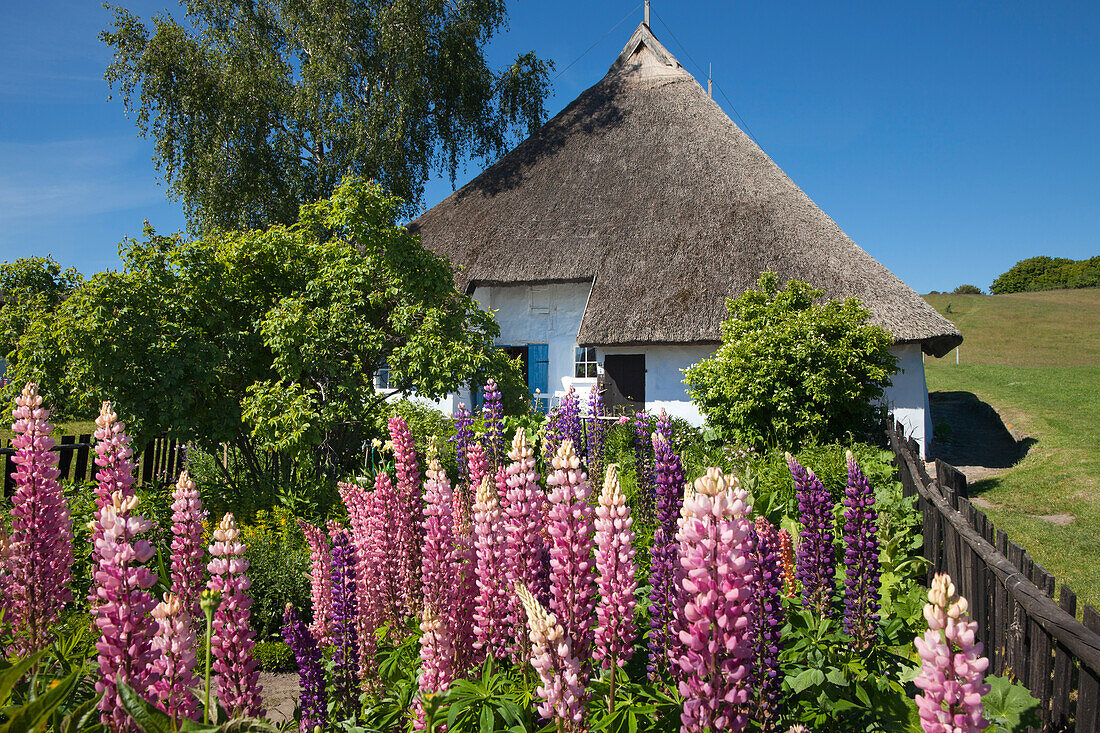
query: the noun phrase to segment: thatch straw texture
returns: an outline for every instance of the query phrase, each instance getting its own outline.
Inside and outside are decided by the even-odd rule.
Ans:
[[[426,246],[455,263],[458,288],[470,290],[477,284],[511,284],[556,281],[594,281],[578,336],[581,345],[719,342],[721,322],[728,316],[724,301],[752,286],[765,268],[776,271],[784,281],[796,278],[810,282],[832,298],[858,297],[899,342],[920,342],[927,353],[941,356],[962,340],[958,330],[894,275],[854,243],[717,105],[642,24],[605,77],[506,156],[410,225]]]

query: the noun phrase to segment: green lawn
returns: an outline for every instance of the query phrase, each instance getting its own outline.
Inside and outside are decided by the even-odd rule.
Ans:
[[[991,519],[1060,580],[1071,586],[1084,601],[1100,607],[1100,452],[1100,289],[991,296],[925,296],[930,303],[958,325],[965,339],[960,351],[961,364],[956,367],[954,353],[940,360],[925,360],[929,390],[967,390],[995,407],[1013,429],[1037,440],[1021,463],[996,477],[975,483],[972,492],[999,506],[986,512]],[[1074,514],[1074,522],[1062,528],[1036,517],[1054,514]]]

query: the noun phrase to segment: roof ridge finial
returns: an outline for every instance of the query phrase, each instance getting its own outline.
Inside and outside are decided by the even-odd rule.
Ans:
[[[644,0],[644,24],[649,27],[650,24],[650,0]]]

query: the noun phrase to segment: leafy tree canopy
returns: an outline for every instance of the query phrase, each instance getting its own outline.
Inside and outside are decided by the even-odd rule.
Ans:
[[[897,365],[890,349],[894,340],[883,328],[866,323],[869,313],[856,299],[819,301],[823,293],[796,279],[781,287],[775,272],[764,272],[754,288],[727,302],[730,316],[723,324],[723,343],[714,355],[685,370],[690,394],[711,425],[720,429],[728,438],[760,448],[772,444],[795,451],[800,445],[864,438],[879,427],[881,397]]]
[[[337,187],[331,198],[302,207],[299,224],[242,232],[217,232],[196,241],[147,233],[144,241],[131,241],[122,247],[123,270],[99,274],[73,292],[59,308],[52,340],[35,346],[44,361],[63,363],[70,385],[89,403],[110,397],[134,428],[139,442],[164,430],[214,452],[222,442],[237,446],[255,477],[271,470],[262,457],[276,453],[332,475],[354,470],[372,417],[387,398],[412,393],[434,399],[493,374],[516,404],[527,396],[518,367],[491,344],[499,331],[491,315],[454,289],[452,268],[396,223],[401,200],[383,194],[380,186],[353,177]],[[389,366],[392,394],[375,391],[372,376],[384,364]],[[19,381],[39,378],[34,359],[14,377]]]
[[[971,284],[961,284],[954,289],[953,294],[973,294],[978,295],[982,294],[982,290],[978,287]]]
[[[990,288],[991,293],[996,294],[1070,288],[1100,287],[1100,256],[1078,261],[1065,258],[1054,258],[1046,256],[1039,256],[1022,260],[996,279]]]
[[[534,130],[544,119],[550,64],[527,52],[501,71],[491,69],[483,49],[508,20],[504,0],[475,0],[471,2],[388,0],[183,0],[181,18],[162,11],[147,22],[123,8],[114,8],[113,24],[100,37],[115,50],[105,77],[121,93],[141,132],[155,141],[154,159],[174,194],[183,201],[193,230],[254,228],[272,223],[292,224],[300,204],[328,196],[348,172],[375,179],[407,202],[403,214],[415,211],[431,169],[446,167],[453,182],[460,162],[468,156],[486,159],[501,154],[515,132]]]

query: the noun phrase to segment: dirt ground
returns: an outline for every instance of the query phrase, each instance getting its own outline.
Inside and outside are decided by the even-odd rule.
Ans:
[[[267,713],[267,718],[273,722],[280,723],[292,720],[299,692],[299,679],[297,673],[261,673],[260,678],[264,703]]]

